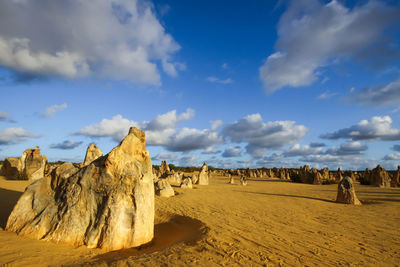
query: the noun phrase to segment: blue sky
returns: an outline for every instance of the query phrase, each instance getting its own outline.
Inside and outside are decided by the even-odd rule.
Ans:
[[[156,165],[162,160],[179,165],[200,165],[206,160],[211,166],[230,168],[257,167],[297,167],[306,164],[316,167],[355,169],[371,168],[379,164],[392,170],[400,164],[400,3],[396,1],[253,1],[147,1],[99,0],[94,3],[89,1],[11,0],[0,3],[0,100],[0,158],[20,156],[25,149],[38,145],[50,161],[65,160],[78,162],[83,160],[87,146],[94,141],[106,154],[121,140],[131,126],[136,126],[146,131],[148,149]]]

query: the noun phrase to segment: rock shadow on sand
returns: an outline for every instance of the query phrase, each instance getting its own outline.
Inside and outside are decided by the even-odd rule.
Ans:
[[[0,188],[0,195],[2,196],[2,200],[0,203],[0,227],[4,229],[6,226],[7,220],[18,200],[22,194],[22,192],[14,191]]]
[[[238,191],[236,192],[241,192],[245,193],[254,194],[266,195],[273,196],[287,197],[294,198],[299,198],[315,200],[331,203],[337,203],[333,200],[323,199],[314,197],[304,196],[293,195],[281,194],[266,193],[256,192],[242,191]]]
[[[113,251],[102,254],[96,256],[86,263],[82,263],[82,265],[96,265],[96,263],[102,263],[106,262],[108,264],[144,254],[147,254],[162,250],[182,242],[190,246],[194,245],[206,235],[209,230],[204,223],[196,219],[185,216],[177,215],[173,215],[168,221],[156,224],[154,227],[154,239],[149,243],[139,247]]]

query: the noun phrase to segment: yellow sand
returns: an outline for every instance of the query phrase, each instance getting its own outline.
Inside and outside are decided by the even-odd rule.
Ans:
[[[13,233],[0,231],[0,265],[7,264],[19,266],[36,265],[98,265],[131,266],[135,264],[150,266],[170,265],[185,266],[189,265],[196,266],[234,265],[251,266],[267,265],[274,266],[338,266],[399,266],[400,259],[400,189],[382,189],[368,186],[356,185],[357,196],[366,204],[359,206],[352,206],[334,203],[337,185],[309,185],[261,179],[249,181],[246,187],[228,184],[228,177],[212,177],[210,186],[195,186],[195,190],[174,188],[178,195],[168,199],[156,197],[156,224],[155,241],[142,248],[106,253],[98,249],[75,248],[36,240],[28,240]],[[24,181],[7,181],[0,178],[0,226],[4,228],[6,220],[13,206],[28,183]]]

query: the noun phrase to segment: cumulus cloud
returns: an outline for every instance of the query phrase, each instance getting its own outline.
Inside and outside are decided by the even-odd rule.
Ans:
[[[374,140],[389,141],[400,140],[400,130],[391,127],[392,121],[391,116],[375,116],[368,120],[361,120],[358,124],[345,128],[339,130],[335,132],[322,135],[321,138],[330,139],[350,139],[355,141],[360,140]]]
[[[287,149],[283,152],[283,155],[286,157],[292,157],[310,155],[317,154],[321,154],[323,149],[324,148],[320,146],[314,147],[310,146],[312,145],[307,145],[301,146],[300,144],[296,144],[291,147]]]
[[[188,128],[184,128],[176,134],[171,137],[170,142],[166,144],[166,149],[173,151],[181,151],[185,152],[193,150],[202,149],[219,144],[223,143],[222,137],[216,132],[209,129],[200,129]]]
[[[343,156],[344,155],[359,155],[366,151],[368,148],[368,146],[358,141],[349,141],[351,142],[344,143],[339,146],[340,147],[334,147],[329,149],[324,153],[327,155]]]
[[[187,155],[188,156],[184,156],[179,159],[179,165],[182,166],[199,166],[199,156],[195,156]]]
[[[246,148],[248,153],[255,157],[260,157],[267,153],[267,149],[278,149],[285,145],[290,145],[297,142],[307,134],[308,130],[304,125],[296,125],[294,121],[286,121],[264,122],[260,114],[251,114],[235,122],[227,124],[223,129],[222,133],[225,137],[229,137],[232,141],[240,143],[241,142],[247,142],[248,144]]]
[[[260,67],[259,75],[264,85],[266,92],[271,93],[285,86],[297,87],[309,85],[318,79],[317,69],[327,65],[334,59],[341,58],[354,58],[371,62],[376,65],[384,65],[389,61],[398,57],[398,52],[394,41],[390,41],[390,37],[385,36],[385,28],[399,21],[400,15],[400,6],[390,6],[382,2],[370,1],[363,5],[358,5],[351,9],[346,7],[340,2],[333,0],[326,4],[316,0],[309,1],[292,1],[288,8],[281,17],[277,27],[278,39],[275,46],[276,52],[267,57],[263,66]]]
[[[241,156],[241,148],[237,146],[238,147],[227,147],[224,152],[223,151],[222,157],[228,158],[233,157],[237,157]]]
[[[223,122],[220,120],[216,120],[214,121],[210,121],[211,126],[211,130],[215,131],[216,130],[221,126],[222,126]]]
[[[383,160],[394,160],[399,161],[400,159],[400,153],[398,152],[394,153],[392,153],[388,154],[383,157]]]
[[[6,122],[15,123],[16,121],[12,119],[8,113],[6,112],[1,112],[0,110],[0,123],[1,121]]]
[[[79,135],[93,137],[112,137],[114,141],[118,142],[122,140],[126,136],[128,132],[130,127],[134,126],[138,126],[136,122],[123,118],[122,115],[117,115],[112,117],[112,119],[104,119],[100,122],[87,126],[83,127],[80,131],[75,133],[75,135]]]
[[[65,102],[64,104],[58,105],[56,104],[47,108],[46,109],[41,115],[41,117],[46,118],[54,118],[54,114],[59,111],[63,110],[67,108],[67,104]]]
[[[40,138],[41,136],[42,135],[37,135],[30,132],[20,127],[16,128],[7,128],[3,130],[0,130],[0,145],[7,145],[19,143],[23,142],[30,138]]]
[[[75,78],[90,75],[95,75],[106,78],[126,80],[133,82],[156,84],[160,84],[160,75],[157,65],[161,66],[165,73],[171,76],[177,76],[177,69],[183,69],[185,65],[173,61],[172,56],[180,48],[171,35],[167,33],[155,14],[152,4],[146,1],[138,0],[129,1],[111,0],[99,0],[94,4],[88,1],[79,1],[67,0],[62,2],[49,0],[34,0],[30,1],[0,1],[1,14],[0,19],[0,65],[18,73],[36,76],[55,76],[69,78]]]
[[[210,76],[212,77],[208,77],[207,80],[208,82],[215,83],[225,84],[229,84],[233,83],[233,80],[230,78],[224,79],[220,79],[216,77]]]
[[[210,154],[218,154],[222,152],[221,150],[214,150],[215,147],[214,146],[210,146],[206,148],[205,148],[202,153],[203,154],[209,155]]]
[[[400,161],[400,153],[398,152],[394,153],[391,153],[384,156],[383,160],[390,161]]]
[[[177,153],[171,153],[161,152],[154,157],[152,157],[152,160],[156,160],[161,161],[165,160],[168,161],[174,161],[178,159],[179,158]]]
[[[52,144],[51,143],[50,148],[55,149],[70,150],[75,148],[79,146],[83,143],[82,141],[78,142],[67,140],[64,141],[60,143]]]
[[[183,121],[192,119],[194,115],[194,110],[188,108],[185,113],[177,114],[175,109],[164,114],[159,115],[154,119],[148,122],[135,122],[122,117],[122,115],[117,115],[110,119],[104,119],[98,123],[86,126],[76,133],[74,134],[92,137],[111,137],[117,142],[121,141],[128,132],[130,127],[135,126],[146,132],[146,144],[152,146],[164,146],[168,151],[179,152],[177,151],[186,152],[193,150],[204,149],[223,142],[222,137],[213,129],[204,129],[184,128],[179,131],[177,129],[177,124]]]
[[[310,145],[310,147],[316,148],[317,147],[322,147],[327,146],[323,143],[317,142],[311,142]]]
[[[386,85],[381,85],[373,87],[368,87],[364,88],[358,92],[353,90],[345,99],[358,104],[362,104],[374,106],[385,106],[399,104],[400,102],[400,78],[396,79],[398,80],[393,81]]]
[[[392,148],[392,150],[399,152],[400,152],[400,145],[394,145]]]

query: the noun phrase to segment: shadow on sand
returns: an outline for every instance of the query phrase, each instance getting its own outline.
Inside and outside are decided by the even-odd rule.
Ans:
[[[210,230],[200,221],[189,217],[178,215],[173,215],[169,221],[161,223],[155,225],[154,230],[154,239],[149,243],[136,248],[132,248],[108,252],[97,256],[91,259],[87,264],[94,265],[97,263],[102,263],[106,262],[108,264],[131,257],[147,253],[150,253],[164,249],[178,243],[183,242],[188,245],[193,245],[203,237]]]
[[[240,192],[252,194],[258,194],[262,195],[277,196],[284,197],[297,198],[308,199],[321,201],[331,203],[336,203],[335,201],[331,200],[324,199],[312,197],[306,196],[291,195],[283,194],[264,193],[258,192],[240,191],[239,191],[236,192]]]
[[[0,227],[5,228],[8,218],[12,211],[19,198],[22,194],[22,192],[14,191],[0,188],[0,195],[2,196],[2,200],[0,203]]]

